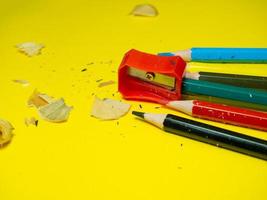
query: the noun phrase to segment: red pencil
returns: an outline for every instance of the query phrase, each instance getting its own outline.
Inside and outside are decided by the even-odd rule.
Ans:
[[[247,109],[230,106],[212,103],[203,101],[195,100],[186,100],[182,101],[170,101],[166,106],[185,113],[194,117],[197,117],[214,121],[217,121],[230,124],[247,127],[267,131],[267,112],[263,112]]]

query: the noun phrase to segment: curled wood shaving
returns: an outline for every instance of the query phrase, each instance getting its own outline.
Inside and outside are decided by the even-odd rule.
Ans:
[[[44,46],[43,44],[38,44],[34,42],[24,42],[26,43],[17,44],[16,46],[20,52],[21,52],[30,57],[37,55],[41,53],[41,49],[45,47]]]
[[[69,114],[72,109],[72,107],[67,106],[64,101],[64,99],[60,98],[62,99],[56,100],[46,105],[39,107],[38,112],[41,118],[42,118],[45,120],[52,122],[63,122],[67,120],[69,116]]]
[[[123,116],[129,111],[130,107],[130,105],[116,100],[110,99],[104,99],[102,100],[97,97],[96,96],[92,107],[91,114],[94,117],[103,120],[112,120],[117,119]]]
[[[67,120],[69,116],[69,114],[72,109],[72,107],[67,106],[65,103],[63,98],[57,100],[45,94],[41,94],[36,89],[31,96],[28,101],[28,105],[30,106],[34,106],[38,111],[38,113],[42,119],[52,122],[63,122]]]
[[[13,126],[7,121],[2,119],[0,119],[0,147],[1,147],[10,142],[13,136],[12,130],[13,131],[14,130]]]
[[[135,16],[153,17],[154,17],[158,15],[158,11],[157,10],[153,5],[147,4],[141,4],[143,5],[138,5],[132,10],[131,14]]]
[[[53,97],[47,96],[49,95],[43,94],[41,93],[36,90],[35,89],[33,93],[30,97],[27,103],[29,107],[35,106],[33,107],[40,108],[38,107],[46,105],[52,102],[53,101]]]

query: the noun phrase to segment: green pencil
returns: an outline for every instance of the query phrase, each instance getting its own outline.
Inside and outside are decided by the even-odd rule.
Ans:
[[[225,84],[221,84],[212,82],[196,80],[187,79],[183,79],[182,86],[182,93],[185,94],[197,94],[211,96],[215,97],[228,99],[245,102],[253,103],[258,104],[267,105],[267,92],[255,89],[233,86]]]
[[[267,89],[267,77],[259,76],[244,75],[234,74],[219,73],[207,72],[186,72],[185,77],[186,78],[196,80],[210,81],[211,82],[226,84],[232,85],[240,87],[246,87],[250,88]]]

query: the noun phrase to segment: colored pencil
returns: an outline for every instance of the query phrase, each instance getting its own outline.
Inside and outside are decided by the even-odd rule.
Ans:
[[[186,72],[185,74],[185,78],[197,80],[201,80],[213,82],[226,84],[233,85],[241,87],[255,88],[260,89],[267,89],[267,77],[257,76],[244,75],[232,74],[221,73],[205,72]]]
[[[232,106],[244,108],[257,110],[262,111],[267,111],[267,105],[263,105],[259,104],[251,103],[240,101],[233,100],[222,98],[214,97],[205,95],[193,94],[182,94],[182,100],[200,100],[209,102],[214,103],[220,104],[224,104]]]
[[[187,79],[183,79],[182,86],[182,93],[185,94],[197,94],[211,96],[222,98],[230,99],[240,101],[259,104],[266,105],[267,105],[267,92],[259,90],[241,87],[233,86],[205,81]]]
[[[267,48],[191,48],[191,49],[174,52],[163,53],[159,53],[158,55],[165,56],[178,56],[182,57],[185,61],[206,62],[232,63],[267,63]]]
[[[166,106],[185,113],[191,116],[225,123],[251,128],[267,131],[267,112],[261,112],[253,110],[224,105],[207,102],[203,101],[195,100],[186,100],[184,101],[170,101]]]
[[[134,111],[133,110],[132,114],[139,117],[152,124],[166,131],[177,135],[182,136],[203,142],[234,151],[252,156],[266,160],[267,160],[267,141],[239,133],[224,129],[213,126],[192,120],[169,114],[153,114]]]

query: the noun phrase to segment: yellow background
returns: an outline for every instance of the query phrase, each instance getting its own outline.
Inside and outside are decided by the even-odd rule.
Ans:
[[[78,0],[74,1],[34,0],[0,0],[0,117],[9,120],[15,128],[15,135],[11,143],[0,151],[0,200],[92,199],[256,199],[265,199],[267,195],[267,162],[262,160],[232,152],[166,133],[135,118],[130,114],[116,121],[100,121],[90,116],[90,109],[94,96],[122,99],[117,90],[117,84],[99,88],[96,80],[117,80],[117,68],[125,52],[132,48],[152,53],[203,46],[248,47],[267,47],[267,0],[252,0],[186,1],[182,0],[142,1],[138,0],[128,1],[117,0],[107,1]],[[66,123],[56,124],[47,122],[40,119],[38,127],[25,127],[24,118],[34,116],[39,118],[35,110],[26,106],[27,99],[35,88],[54,97],[63,97],[67,104],[74,107],[69,119]],[[267,65],[207,65],[197,64],[191,70],[205,69],[207,71],[234,72],[267,76]],[[34,41],[45,45],[41,55],[30,58],[18,52],[14,45],[29,41]],[[154,18],[133,17],[129,15],[135,4],[150,3],[156,6],[160,14]],[[182,116],[186,115],[163,108],[155,109],[156,104],[133,102],[127,102],[132,104],[131,110],[136,110],[160,113],[174,113]],[[259,131],[209,122],[218,126],[266,139],[267,133]],[[11,81],[14,79],[27,79],[31,84],[28,88]],[[84,73],[80,70],[84,68],[88,68]]]

